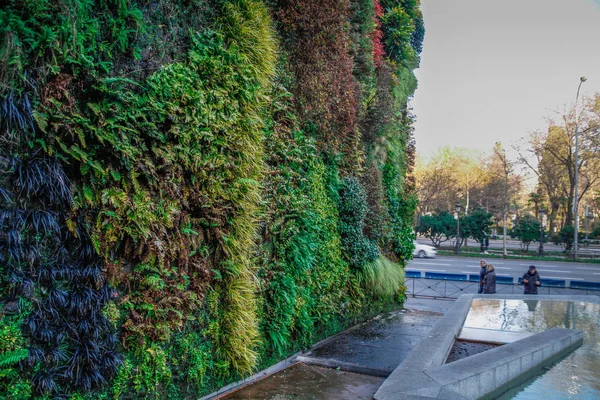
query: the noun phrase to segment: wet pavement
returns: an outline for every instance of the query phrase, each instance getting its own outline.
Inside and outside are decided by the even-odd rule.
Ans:
[[[303,363],[299,363],[287,369],[231,394],[225,398],[229,400],[254,399],[275,400],[305,399],[310,400],[362,400],[371,399],[384,380],[384,378],[376,377],[309,365]]]
[[[453,303],[452,301],[419,299],[409,299],[406,304],[406,309],[382,314],[373,319],[323,341],[310,351],[297,358],[302,362],[224,397],[228,400],[247,399],[285,400],[292,399],[371,399],[384,380],[408,355]]]
[[[430,330],[442,314],[430,311],[412,310],[403,310],[383,314],[367,323],[336,336],[304,355],[304,359],[326,360],[330,366],[339,366],[355,372],[372,373],[373,375],[386,376],[390,374]]]
[[[430,311],[436,312],[444,314],[454,303],[455,299],[437,299],[418,297],[408,297],[405,301],[404,308],[413,310]]]

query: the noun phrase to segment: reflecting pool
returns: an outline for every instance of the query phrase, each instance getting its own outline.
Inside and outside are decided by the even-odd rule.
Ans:
[[[539,300],[497,300],[475,299],[463,327],[479,329],[483,332],[487,331],[492,337],[497,331],[518,332],[539,332],[555,327],[561,327],[582,330],[584,334],[584,344],[544,374],[505,394],[500,399],[538,400],[570,399],[595,400],[600,399],[600,305],[580,302]]]

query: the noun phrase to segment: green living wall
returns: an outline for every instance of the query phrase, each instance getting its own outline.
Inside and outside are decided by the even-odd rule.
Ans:
[[[406,104],[417,86],[413,71],[418,65],[424,30],[418,0],[206,0],[63,0],[6,0],[0,13],[0,399],[44,398],[196,398],[310,346],[313,342],[403,301],[404,264],[412,255],[412,218],[415,206],[411,175],[413,159],[412,119]]]

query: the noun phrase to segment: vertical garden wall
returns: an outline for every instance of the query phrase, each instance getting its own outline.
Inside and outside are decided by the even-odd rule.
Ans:
[[[424,31],[418,0],[206,0],[65,0],[60,2],[7,0],[0,12],[0,398],[195,398],[283,358],[325,336],[403,301],[403,266],[412,253],[412,218],[416,202],[410,177],[413,160],[412,119],[407,102],[417,86],[412,70],[417,67]]]

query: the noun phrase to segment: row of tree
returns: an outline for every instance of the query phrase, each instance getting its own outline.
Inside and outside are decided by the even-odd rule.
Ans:
[[[495,217],[500,218],[507,200],[517,198],[523,189],[523,176],[514,172],[514,167],[506,158],[502,145],[498,143],[491,154],[486,154],[467,149],[442,148],[430,160],[417,159],[415,172],[419,197],[418,218],[436,211],[444,211],[453,212],[457,201],[461,203],[462,208],[467,215],[475,209],[481,208]]]
[[[416,229],[417,234],[430,239],[435,246],[440,246],[443,242],[455,240],[458,232],[460,239],[473,239],[481,244],[490,234],[490,228],[493,223],[491,219],[493,215],[480,208],[467,215],[460,216],[460,223],[457,223],[455,216],[445,211],[437,212],[430,215],[424,215]]]
[[[472,239],[481,244],[492,235],[493,218],[491,214],[480,208],[467,215],[461,216],[458,224],[455,216],[445,211],[434,213],[421,217],[420,222],[416,229],[417,234],[427,238],[437,247],[448,241],[455,245],[458,232],[461,243],[468,239]],[[556,244],[562,244],[569,248],[573,239],[573,226],[564,226],[559,233],[551,236],[547,235],[540,220],[533,215],[527,214],[515,219],[509,232],[510,236],[521,241],[521,249],[525,252],[529,251],[530,243],[551,241]],[[600,229],[595,230],[600,234]]]
[[[600,208],[600,93],[590,97],[584,97],[580,104],[576,122],[575,106],[571,105],[547,118],[547,128],[534,132],[512,147],[509,156],[499,141],[488,154],[465,149],[444,148],[428,160],[418,159],[415,172],[419,201],[417,213],[417,225],[421,227],[424,217],[433,213],[454,212],[456,202],[460,203],[466,215],[479,208],[492,215],[497,229],[507,220],[507,228],[511,229],[516,223],[530,217],[543,224],[551,236],[562,236],[574,224],[573,203],[576,185],[575,170],[579,173],[578,187],[580,200],[578,210],[580,217],[584,217],[586,206],[593,211]],[[575,138],[576,124],[578,128],[579,161],[575,166]],[[524,184],[528,178],[534,178],[536,182],[534,187]],[[595,225],[590,218],[587,233],[593,232]],[[582,225],[580,231],[586,230]]]

